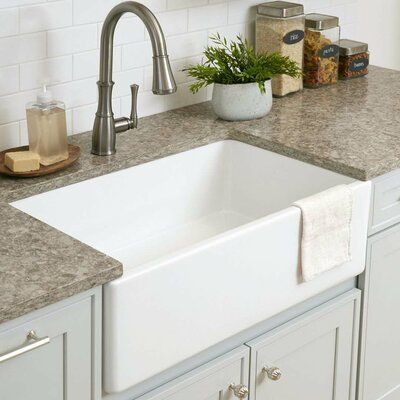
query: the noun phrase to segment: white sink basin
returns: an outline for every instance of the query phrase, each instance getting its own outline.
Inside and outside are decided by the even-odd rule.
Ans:
[[[370,182],[362,182],[236,141],[224,141],[179,154],[15,202],[14,206],[95,248],[122,261],[124,265],[124,275],[106,286],[104,292],[104,390],[110,393],[121,391],[146,379],[249,327],[362,272],[364,267],[370,192]],[[355,197],[352,225],[352,261],[307,283],[302,282],[299,264],[300,211],[290,205],[296,200],[343,183],[351,185]]]

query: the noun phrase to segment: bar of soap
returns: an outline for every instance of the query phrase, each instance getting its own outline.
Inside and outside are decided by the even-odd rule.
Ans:
[[[30,151],[19,151],[15,152],[10,152],[5,154],[4,164],[12,171],[15,172],[25,172],[38,170],[40,167],[40,158],[37,154]]]

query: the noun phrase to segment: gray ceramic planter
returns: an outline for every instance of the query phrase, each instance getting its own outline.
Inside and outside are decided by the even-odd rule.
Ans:
[[[212,103],[214,111],[219,118],[230,121],[239,121],[256,119],[266,116],[271,110],[273,98],[272,97],[271,80],[265,82],[265,93],[261,93],[257,83],[237,84],[226,85],[216,83],[213,88]]]

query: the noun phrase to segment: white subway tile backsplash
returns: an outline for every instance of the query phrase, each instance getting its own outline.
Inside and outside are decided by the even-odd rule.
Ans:
[[[5,150],[9,148],[16,147],[20,145],[20,141],[19,124],[18,122],[14,122],[16,123],[6,124],[0,125],[0,151]]]
[[[72,23],[72,0],[61,0],[63,1],[49,2],[37,5],[21,7],[20,10],[20,29],[21,33],[27,33],[59,28],[70,26]]]
[[[178,84],[178,88],[177,92],[172,95],[165,97],[166,104],[168,109],[173,109],[193,104],[206,101],[207,94],[206,89],[202,89],[194,95],[189,91],[189,87],[190,83],[184,83],[179,85]]]
[[[72,108],[81,106],[96,102],[97,98],[97,77],[91,78],[73,81],[67,83],[51,86],[52,93],[54,98],[61,100],[65,103],[67,108]]]
[[[10,65],[22,62],[42,59],[46,57],[46,32],[41,32],[32,34],[13,36],[2,38],[0,40],[0,66]]]
[[[152,50],[150,41],[142,42],[122,46],[122,69],[128,69],[146,66],[152,63]]]
[[[30,91],[28,92],[19,92],[15,94],[0,97],[0,122],[1,120],[3,125],[11,122],[16,122],[25,118],[25,104],[36,99],[36,95],[35,91]]]
[[[98,49],[95,50],[81,53],[73,54],[73,79],[81,79],[91,77],[97,77],[99,74],[99,68],[100,52]],[[122,48],[119,46],[115,46],[113,54],[113,71],[121,71],[121,58]]]
[[[11,66],[0,68],[0,96],[11,94],[19,91],[19,65]]]
[[[143,41],[145,38],[145,27],[142,21],[137,17],[130,17],[121,19],[118,24],[115,31],[114,44],[116,45],[127,44],[138,41]],[[101,32],[101,28],[99,28],[99,37]],[[99,25],[102,26],[102,24]]]
[[[27,143],[27,133],[25,117],[25,103],[34,100],[41,80],[51,80],[54,97],[65,102],[67,106],[67,125],[69,134],[77,133],[91,129],[97,101],[97,85],[99,65],[99,51],[102,22],[110,9],[124,0],[0,0],[0,149]],[[254,35],[255,6],[263,0],[139,0],[154,12],[164,30],[172,67],[178,86],[178,92],[170,96],[155,96],[152,92],[152,49],[148,34],[143,23],[137,16],[125,14],[120,20],[115,31],[113,65],[114,75],[113,104],[115,116],[129,115],[131,104],[129,84],[136,83],[140,85],[138,104],[140,117],[209,99],[212,92],[211,86],[195,95],[191,94],[188,89],[191,80],[182,69],[189,64],[200,62],[210,34],[218,32],[230,39],[242,34],[252,43]],[[319,12],[339,15],[342,28],[342,36],[356,36],[358,8],[362,4],[362,0],[297,0],[305,5],[306,12]]]
[[[173,36],[166,38],[169,53],[171,60],[181,59],[182,58],[189,57],[201,54],[207,45],[208,37],[208,31],[200,31],[177,36]]]
[[[113,97],[120,97],[130,95],[131,92],[130,87],[131,84],[138,84],[142,89],[143,85],[143,76],[144,72],[142,68],[136,68],[138,69],[133,69],[115,73],[113,79],[115,83],[113,89]]]
[[[168,9],[187,8],[209,4],[207,0],[167,0]]]
[[[72,117],[73,121],[72,132],[77,133],[92,130],[93,126],[94,117],[97,109],[96,104],[91,104],[91,105],[75,108],[72,112]]]
[[[77,53],[98,48],[97,47],[97,24],[87,24],[89,25],[76,26],[62,29],[47,31],[47,57],[54,57],[62,55]]]
[[[33,4],[44,3],[47,1],[45,0],[0,0],[0,8],[16,7],[19,6],[28,5]]]
[[[247,25],[245,24],[237,24],[235,25],[227,26],[223,26],[216,28],[210,29],[209,31],[209,35],[214,34],[217,32],[222,36],[226,37],[228,41],[229,40],[236,40],[237,36],[240,36],[245,38],[248,36],[247,33]],[[210,39],[209,41],[210,45],[212,42]]]
[[[7,9],[0,10],[0,37],[15,35],[19,33],[19,12],[18,8],[13,8]]]
[[[65,57],[52,58],[44,60],[21,64],[20,69],[20,80],[21,90],[28,90],[40,87],[44,82],[51,83],[60,83],[72,80],[72,56],[63,56]]]
[[[256,5],[261,2],[256,0],[246,1],[239,0],[236,0],[228,2],[228,24],[232,24],[245,23],[250,21],[255,18],[256,10]]]
[[[92,23],[97,22],[104,20],[109,10],[119,2],[118,0],[75,0],[73,10],[73,23],[76,25]]]
[[[188,28],[188,13],[186,9],[185,10],[167,11],[169,12],[158,13],[157,17],[160,23],[163,28],[164,34],[166,36],[176,35],[182,33],[187,32]],[[146,37],[149,37],[147,31],[146,32]]]
[[[141,0],[140,2],[147,7],[154,13],[165,11],[167,8],[167,0]]]
[[[138,116],[143,117],[157,113],[166,111],[166,107],[165,102],[166,96],[158,95],[154,95],[150,90],[145,92],[140,92],[138,96]],[[125,116],[130,114],[131,100],[130,96],[126,96],[121,98],[121,115],[125,115]]]
[[[97,76],[99,69],[99,50],[86,51],[88,52],[78,53],[73,55],[73,79],[80,79]]]
[[[220,3],[222,4],[211,5],[189,9],[189,18],[188,25],[189,31],[193,31],[215,27],[225,25],[227,24],[228,14],[228,3]]]

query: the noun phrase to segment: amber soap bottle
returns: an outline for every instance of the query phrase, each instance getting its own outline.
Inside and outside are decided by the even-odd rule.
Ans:
[[[51,92],[44,85],[41,93],[37,94],[37,101],[26,104],[26,109],[29,143],[29,150],[39,155],[40,159],[40,164],[46,166],[68,159],[68,147],[66,121],[65,104],[59,101],[53,100]]]

